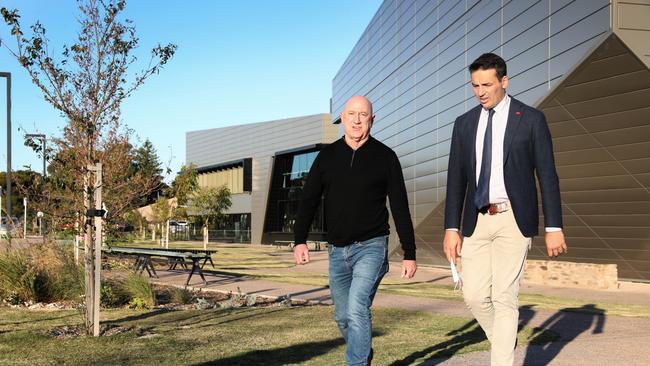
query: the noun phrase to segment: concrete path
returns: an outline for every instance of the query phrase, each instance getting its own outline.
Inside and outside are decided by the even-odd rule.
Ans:
[[[602,313],[589,314],[565,311],[557,312],[538,311],[534,309],[522,309],[519,322],[533,328],[541,326],[561,335],[561,340],[547,344],[516,348],[516,365],[650,365],[650,352],[644,348],[650,345],[650,319],[612,316]],[[205,291],[238,292],[262,296],[277,297],[289,295],[295,299],[331,305],[329,288],[276,282],[259,279],[249,279],[216,273],[205,273],[208,284],[204,286],[198,276],[193,277],[190,286]],[[645,305],[650,306],[650,284],[621,283],[620,288],[615,290],[594,290],[561,288],[523,284],[522,292],[577,299],[587,304],[598,301],[616,303]],[[461,302],[380,293],[376,296],[373,307],[395,307],[470,318],[471,314]],[[290,268],[264,269],[264,273],[292,274],[309,273],[327,274],[327,255],[323,252],[315,252],[309,265]],[[446,359],[429,360],[421,365],[489,365],[489,352],[475,352]],[[443,284],[451,284],[449,271],[435,268],[420,268],[412,280]],[[183,286],[187,277],[187,271],[158,271],[160,278],[153,282]],[[399,279],[399,263],[392,263],[387,278]],[[287,252],[287,258],[292,254]]]

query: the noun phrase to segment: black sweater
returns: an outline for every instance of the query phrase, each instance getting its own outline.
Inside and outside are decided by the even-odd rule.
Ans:
[[[315,159],[303,188],[302,197],[295,226],[295,243],[305,243],[314,214],[324,194],[327,241],[334,246],[344,246],[376,237],[389,234],[388,213],[386,206],[386,197],[388,196],[393,217],[404,253],[404,259],[415,260],[415,245],[414,234],[403,176],[399,160],[395,153],[388,147],[371,137],[356,151],[349,147],[343,137],[337,141],[324,148]]]

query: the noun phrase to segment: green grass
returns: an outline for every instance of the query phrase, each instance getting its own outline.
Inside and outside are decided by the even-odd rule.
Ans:
[[[323,306],[286,308],[282,307],[199,310],[137,312],[123,309],[102,311],[103,324],[130,328],[128,332],[117,335],[94,338],[84,336],[58,339],[45,334],[50,328],[80,323],[82,318],[77,311],[34,311],[0,308],[0,365],[56,365],[63,364],[86,365],[140,365],[145,364],[168,365],[188,364],[235,365],[334,365],[344,363],[344,346],[332,319],[332,308]],[[463,318],[446,317],[420,312],[386,309],[373,309],[375,365],[414,365],[427,359],[489,349],[475,322]],[[531,334],[531,328],[524,328],[519,335],[519,347],[525,346]],[[556,335],[546,334],[547,338],[538,342],[548,341]]]
[[[555,311],[564,310],[587,313],[602,313],[607,315],[633,317],[643,317],[650,318],[650,308],[644,305],[597,302],[556,297],[543,295],[522,293],[519,298],[520,306],[532,306],[537,310]],[[447,300],[462,302],[462,291],[454,290],[452,286],[418,282],[404,282],[396,280],[384,279],[379,288],[379,292],[400,295]],[[313,274],[309,275],[293,274],[262,274],[257,271],[230,271],[219,268],[218,272],[222,272],[243,277],[258,278],[279,282],[319,286],[328,286],[328,277],[324,274]]]
[[[299,273],[282,271],[283,268],[292,268],[294,265],[286,249],[277,249],[271,246],[238,246],[218,245],[218,252],[215,257],[217,272],[243,277],[264,279],[272,281],[317,286],[328,286],[328,275],[323,273]],[[520,298],[520,306],[534,306],[536,310],[557,311],[563,309],[588,313],[601,312],[607,315],[638,317],[650,317],[650,308],[642,305],[609,303],[605,302],[594,302],[534,294],[521,293]],[[384,279],[379,288],[380,292],[402,295],[458,301],[462,301],[462,291],[454,291],[451,286],[435,284],[424,282],[405,282],[398,280]],[[201,243],[174,243],[169,246],[181,248],[203,248]],[[133,243],[132,246],[156,246],[153,244]],[[593,307],[585,306],[593,303]]]

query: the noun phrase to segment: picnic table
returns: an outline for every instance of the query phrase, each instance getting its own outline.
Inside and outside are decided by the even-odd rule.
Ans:
[[[208,260],[213,268],[215,267],[211,257],[218,250],[200,249],[185,249],[163,248],[156,248],[156,250],[164,251],[169,252],[187,252],[195,254],[206,254],[207,258],[201,264],[201,269],[203,269]],[[174,270],[179,263],[184,269],[187,269],[185,258],[181,257],[174,257],[169,259],[169,263],[170,265],[169,270]]]
[[[177,249],[169,249],[161,250],[161,248],[156,248],[116,247],[112,247],[104,250],[108,253],[127,255],[133,255],[137,257],[133,268],[141,274],[145,269],[151,278],[153,276],[159,278],[151,261],[151,257],[160,257],[167,258],[171,260],[181,261],[192,260],[192,267],[185,284],[187,287],[192,276],[196,272],[200,275],[205,285],[207,282],[202,271],[202,266],[209,260],[211,262],[210,254],[206,253],[193,253],[189,250]]]
[[[294,241],[290,240],[275,240],[273,244],[276,248],[280,248],[282,246],[288,246],[289,250],[293,250],[294,246],[295,246]],[[328,242],[322,241],[308,241],[305,243],[309,246],[312,245],[315,251],[319,251],[326,247],[327,243]]]

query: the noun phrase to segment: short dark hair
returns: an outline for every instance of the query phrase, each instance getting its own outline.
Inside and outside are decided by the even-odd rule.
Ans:
[[[507,75],[507,67],[505,61],[499,56],[493,53],[484,53],[475,60],[468,68],[471,73],[480,69],[484,70],[495,69],[497,74],[498,79],[502,79],[503,77]]]

